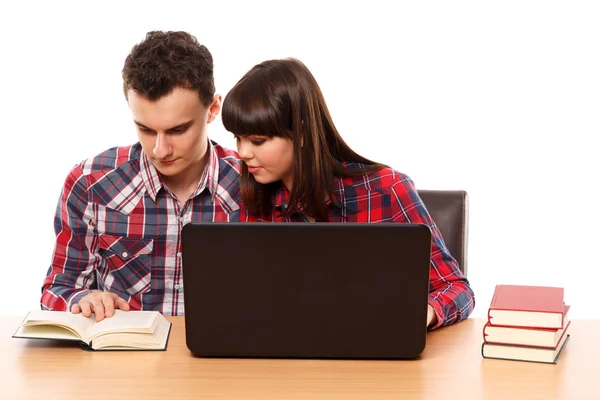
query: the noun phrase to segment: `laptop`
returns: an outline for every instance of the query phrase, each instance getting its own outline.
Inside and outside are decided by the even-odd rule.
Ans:
[[[418,357],[425,348],[430,262],[431,234],[427,225],[394,223],[189,223],[182,228],[182,262],[184,293],[186,345],[195,356],[211,357],[366,359],[401,359]]]

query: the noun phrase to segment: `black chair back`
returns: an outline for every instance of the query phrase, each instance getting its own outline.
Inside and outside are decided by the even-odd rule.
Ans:
[[[468,230],[468,196],[466,191],[462,190],[418,190],[418,193],[441,233],[448,249],[452,255],[457,261],[461,270],[466,277],[467,273]]]

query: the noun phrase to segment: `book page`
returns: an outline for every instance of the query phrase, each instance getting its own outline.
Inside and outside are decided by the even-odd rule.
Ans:
[[[105,319],[95,324],[90,331],[89,336],[89,341],[101,335],[116,332],[130,332],[153,333],[153,325],[157,317],[158,311],[129,311],[115,310],[115,314],[111,317]]]
[[[32,333],[36,331],[35,327],[48,326],[60,327],[63,331],[60,335],[56,329],[50,329],[40,328],[34,337],[43,337],[42,334],[50,335],[44,337],[63,339],[65,334],[64,330],[67,330],[85,341],[92,326],[95,322],[93,317],[87,318],[80,314],[73,314],[69,312],[55,311],[38,310],[29,313],[21,325],[28,328],[22,332],[28,332]]]
[[[27,326],[21,325],[12,337],[21,338],[53,339],[83,341],[73,330],[60,326],[54,325],[37,325]]]
[[[127,332],[118,332],[100,335],[91,341],[91,347],[96,350],[165,350],[169,334],[171,324],[159,312],[152,327],[153,333]]]

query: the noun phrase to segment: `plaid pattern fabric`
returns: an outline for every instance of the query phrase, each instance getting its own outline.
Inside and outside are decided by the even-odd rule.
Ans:
[[[239,221],[240,204],[239,195],[239,162],[236,154],[210,141],[207,164],[197,188],[188,201],[182,207],[163,183],[157,171],[143,152],[139,143],[128,147],[113,148],[76,166],[67,177],[58,205],[54,221],[56,236],[56,243],[51,265],[43,285],[41,304],[43,309],[66,310],[92,289],[114,292],[126,300],[134,310],[155,310],[167,315],[182,315],[184,311],[181,265],[181,229],[187,222],[212,221]]]
[[[437,316],[437,322],[432,328],[451,324],[467,318],[471,313],[475,304],[473,292],[455,260],[450,254],[438,229],[420,198],[412,181],[408,176],[388,168],[354,177],[337,178],[334,183],[334,193],[329,202],[329,222],[368,223],[390,222],[407,223],[421,223],[427,225],[432,233],[432,242],[429,303],[434,309]],[[275,194],[273,200],[273,210],[271,215],[250,216],[242,205],[241,218],[248,222],[262,221],[275,222],[309,222],[301,213],[297,213],[288,218],[283,218],[281,214],[289,199],[289,193],[283,184]],[[362,164],[345,163],[346,168],[359,168]],[[403,288],[399,283],[399,290]]]

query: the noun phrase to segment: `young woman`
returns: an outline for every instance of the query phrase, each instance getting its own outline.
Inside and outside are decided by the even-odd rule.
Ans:
[[[449,253],[438,229],[430,217],[409,177],[386,166],[367,159],[354,152],[342,139],[333,122],[321,91],[314,77],[304,64],[295,59],[268,60],[257,65],[244,75],[227,95],[223,103],[222,117],[225,128],[234,134],[242,163],[241,194],[243,202],[242,221],[301,222],[379,222],[422,223],[428,225],[432,232],[432,243],[428,327],[434,328],[466,319],[474,308],[474,296],[468,282],[460,271],[456,261]]]

